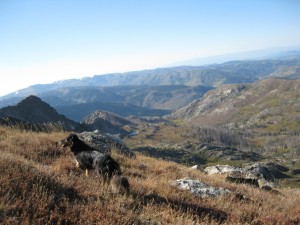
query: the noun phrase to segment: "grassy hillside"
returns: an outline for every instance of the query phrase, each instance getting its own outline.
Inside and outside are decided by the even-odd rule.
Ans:
[[[0,127],[0,169],[1,173],[0,182],[0,224],[7,224],[209,224],[300,224],[299,192],[292,190],[279,190],[284,196],[276,195],[247,186],[226,183],[223,176],[208,176],[199,171],[191,170],[184,166],[173,163],[138,155],[136,159],[128,159],[114,153],[114,157],[120,163],[123,173],[128,176],[131,187],[131,192],[130,196],[114,195],[102,187],[100,182],[93,173],[89,177],[85,177],[84,172],[76,168],[71,154],[69,150],[58,148],[56,142],[65,137],[67,133],[58,132],[52,133],[35,133]],[[232,194],[217,198],[208,198],[202,199],[184,191],[179,191],[168,183],[169,181],[182,178],[187,176],[201,180],[213,186],[226,188],[246,196],[247,200],[239,200]]]

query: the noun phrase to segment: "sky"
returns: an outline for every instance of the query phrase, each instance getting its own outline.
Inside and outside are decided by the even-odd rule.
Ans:
[[[49,83],[59,80],[84,77],[108,73],[122,72],[163,67],[172,63],[202,57],[280,47],[300,46],[300,0],[251,0],[247,1],[237,0],[150,0],[28,0],[0,0],[0,96],[16,91],[34,84],[43,83]]]

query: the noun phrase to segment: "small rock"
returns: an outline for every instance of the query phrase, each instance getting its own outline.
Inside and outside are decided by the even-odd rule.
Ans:
[[[191,170],[197,170],[198,169],[198,165],[195,165],[189,168]]]
[[[203,170],[209,175],[216,174],[224,174],[231,175],[235,174],[235,176],[241,175],[243,172],[242,168],[226,165],[218,165],[214,166],[207,167]]]
[[[269,186],[262,186],[261,189],[262,190],[269,192],[276,195],[284,195],[282,193],[276,190]]]

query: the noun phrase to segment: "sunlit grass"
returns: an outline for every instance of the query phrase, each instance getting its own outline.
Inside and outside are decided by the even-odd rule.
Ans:
[[[197,170],[191,170],[185,166],[148,157],[138,154],[136,159],[126,158],[113,151],[113,156],[120,164],[124,175],[128,177],[132,191],[129,196],[112,194],[109,189],[105,188],[93,172],[88,178],[83,171],[75,166],[71,152],[66,149],[58,148],[56,142],[68,135],[62,132],[54,133],[41,133],[27,132],[6,128],[0,128],[0,144],[1,148],[0,161],[0,224],[7,224],[218,224],[222,223],[229,224],[295,224],[300,223],[299,207],[300,195],[291,190],[280,190],[285,196],[278,196],[244,185],[238,185],[224,182],[224,176],[209,176]],[[244,194],[250,201],[239,201],[232,194],[218,198],[204,199],[195,196],[185,191],[181,191],[170,185],[170,181],[185,177],[189,177],[201,180],[212,186],[227,188],[234,192]]]

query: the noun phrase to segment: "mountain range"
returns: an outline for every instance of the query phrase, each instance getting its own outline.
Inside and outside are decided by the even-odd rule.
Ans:
[[[269,76],[274,73],[272,76],[276,76],[276,72],[281,71],[294,65],[296,71],[299,66],[300,52],[300,47],[295,47],[291,48],[281,48],[239,53],[213,57],[209,57],[200,59],[195,59],[193,63],[189,61],[176,63],[181,66],[138,71],[123,73],[116,73],[100,75],[96,75],[92,77],[86,77],[79,79],[73,79],[57,81],[50,84],[38,84],[19,90],[7,95],[0,97],[0,100],[16,97],[26,97],[30,95],[36,95],[40,93],[67,87],[94,86],[109,86],[132,85],[140,85],[159,86],[163,85],[214,86],[214,87],[222,83],[229,83],[252,82],[260,78]],[[299,76],[299,70],[292,73],[285,73],[279,75],[287,77]],[[203,59],[207,59],[207,63],[203,63]],[[182,66],[183,65],[190,65],[188,66]]]
[[[60,89],[60,88],[89,86],[106,87],[113,86],[136,85],[161,86],[166,85],[176,85],[199,86],[215,87],[220,84],[237,83],[250,83],[262,78],[271,76],[276,77],[280,71],[280,76],[286,78],[295,78],[299,77],[299,70],[300,64],[299,57],[289,59],[276,59],[236,61],[232,61],[220,64],[215,64],[204,66],[186,66],[156,69],[152,70],[139,71],[115,74],[97,75],[80,79],[75,79],[58,81],[51,84],[42,84],[34,85],[7,95],[0,98],[0,100],[19,97],[25,97],[31,94],[36,95],[42,93]]]
[[[200,121],[199,124],[214,126],[218,124],[235,123],[239,126],[244,126],[241,121],[251,116],[246,109],[244,113],[236,114],[243,107],[239,104],[249,104],[260,105],[252,99],[262,102],[269,94],[267,90],[272,93],[276,91],[270,87],[280,87],[285,82],[292,86],[296,84],[300,75],[300,55],[296,50],[295,54],[283,55],[274,59],[231,61],[226,63],[203,66],[184,66],[132,72],[120,74],[94,75],[95,77],[58,81],[51,84],[35,85],[0,98],[0,107],[5,107],[0,114],[1,119],[5,116],[5,112],[11,111],[25,103],[21,101],[29,95],[34,95],[51,106],[57,112],[75,121],[79,122],[98,110],[115,113],[120,116],[126,117],[131,115],[136,116],[164,116],[173,112],[168,118]],[[34,111],[31,116],[26,110],[18,115],[14,113],[14,118],[30,122],[33,117],[43,118],[43,110],[40,111],[29,101],[32,97],[26,100],[30,107],[35,108],[39,114]],[[214,116],[222,112],[222,116],[217,118]],[[57,121],[54,117],[48,121]],[[249,89],[251,94],[245,94]],[[19,103],[13,107],[6,107]],[[277,101],[283,104],[282,99]],[[260,108],[269,107],[264,105]]]
[[[4,96],[0,98],[0,107],[4,107],[9,105],[13,105],[30,95],[35,95],[51,105],[60,113],[71,119],[79,122],[91,113],[97,110],[109,111],[122,116],[136,115],[134,116],[162,116],[170,113],[202,97],[206,92],[223,84],[253,83],[258,80],[273,77],[279,77],[285,79],[296,79],[300,77],[300,58],[295,56],[275,59],[232,61],[220,64],[216,64],[204,66],[186,66],[131,72],[120,74],[97,75],[93,77],[80,79],[65,80],[43,85],[34,85],[11,94]]]

